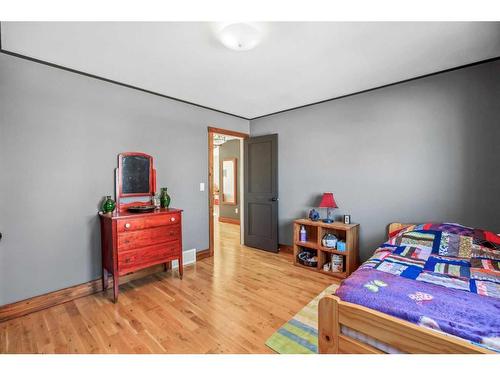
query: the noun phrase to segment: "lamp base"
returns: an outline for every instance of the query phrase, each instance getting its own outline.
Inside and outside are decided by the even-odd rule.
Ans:
[[[332,223],[335,221],[331,219],[322,219],[322,222],[327,223]]]

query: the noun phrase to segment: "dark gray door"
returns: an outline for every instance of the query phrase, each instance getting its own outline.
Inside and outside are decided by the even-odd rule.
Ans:
[[[278,138],[277,134],[249,138],[244,141],[244,201],[245,206],[244,213],[245,217],[244,224],[245,228],[244,239],[245,245],[252,247],[274,252],[278,252],[278,164],[277,156]]]

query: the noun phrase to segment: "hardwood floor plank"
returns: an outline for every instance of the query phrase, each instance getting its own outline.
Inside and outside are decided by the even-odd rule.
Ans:
[[[183,280],[178,279],[176,270],[158,273],[134,280],[120,286],[120,297],[117,305],[111,302],[109,292],[91,295],[5,322],[0,323],[0,353],[274,353],[264,345],[268,337],[326,287],[338,281],[328,276],[292,266],[292,254],[273,254],[239,245],[239,225],[216,223],[215,257],[200,259],[196,264],[185,267]]]

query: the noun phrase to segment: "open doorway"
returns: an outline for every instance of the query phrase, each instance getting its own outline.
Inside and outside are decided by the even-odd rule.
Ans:
[[[244,174],[243,165],[243,139],[248,138],[248,134],[212,127],[208,127],[209,185],[209,246],[210,256],[214,255],[214,240],[220,241],[225,238],[242,242],[243,234],[243,198],[243,178]]]

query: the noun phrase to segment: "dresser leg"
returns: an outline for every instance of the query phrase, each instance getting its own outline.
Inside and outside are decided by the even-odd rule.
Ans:
[[[180,279],[184,278],[183,277],[183,268],[182,259],[181,257],[178,261],[178,270]]]
[[[109,274],[106,268],[103,267],[102,272],[102,283],[103,291],[105,291],[108,289],[109,283]]]
[[[113,302],[116,303],[118,299],[119,287],[119,281],[117,276],[113,275]]]

